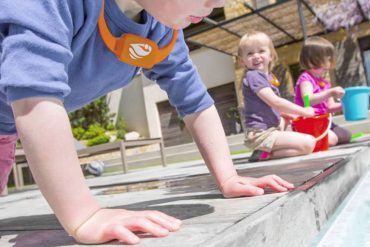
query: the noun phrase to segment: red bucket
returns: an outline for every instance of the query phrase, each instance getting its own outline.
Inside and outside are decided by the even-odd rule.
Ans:
[[[328,150],[329,146],[328,137],[328,132],[330,129],[331,121],[331,117],[327,114],[323,114],[308,118],[300,117],[298,118],[293,120],[292,123],[293,129],[298,132],[309,134],[315,137],[316,139],[316,145],[313,151],[314,152],[323,151]]]

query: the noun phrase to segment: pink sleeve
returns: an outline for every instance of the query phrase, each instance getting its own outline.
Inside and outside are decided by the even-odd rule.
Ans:
[[[315,82],[311,76],[306,72],[303,72],[299,77],[296,83],[295,88],[295,93],[294,102],[298,105],[302,106],[304,105],[301,93],[300,86],[303,81],[307,81],[312,83],[313,87],[315,87]]]

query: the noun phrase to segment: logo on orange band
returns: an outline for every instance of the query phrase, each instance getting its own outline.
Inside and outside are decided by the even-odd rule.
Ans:
[[[112,35],[107,26],[104,16],[104,0],[103,1],[98,24],[100,33],[103,40],[106,45],[117,57],[121,61],[128,64],[138,67],[149,69],[166,58],[172,50],[176,42],[177,36],[177,30],[173,30],[173,34],[171,39],[169,43],[163,48],[159,48],[157,44],[153,41],[149,39],[139,36],[132,34],[125,34],[118,38]]]
[[[145,56],[150,55],[151,51],[152,51],[152,47],[150,45],[146,44],[131,44],[129,48],[129,56],[133,59],[140,59]]]

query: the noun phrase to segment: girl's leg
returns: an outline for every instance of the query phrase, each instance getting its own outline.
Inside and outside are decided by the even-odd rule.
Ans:
[[[351,141],[351,137],[352,135],[350,131],[346,129],[339,126],[335,126],[332,130],[333,132],[337,137],[337,144],[345,144],[350,142]]]
[[[296,132],[284,131],[279,131],[277,138],[271,152],[271,157],[279,158],[280,157],[287,157],[300,155],[311,154],[315,146],[316,142],[314,137],[310,135]]]
[[[7,185],[9,175],[11,171],[15,158],[15,149],[16,145],[17,137],[16,135],[0,135],[0,194],[3,192]]]
[[[334,146],[338,144],[338,136],[336,135],[337,134],[332,131],[334,130],[329,130],[328,136],[329,146]]]

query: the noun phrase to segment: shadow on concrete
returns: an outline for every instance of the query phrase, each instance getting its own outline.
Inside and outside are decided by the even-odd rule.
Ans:
[[[5,237],[9,238],[8,243],[13,243],[12,247],[47,247],[70,246],[74,246],[77,244],[72,237],[67,234],[64,230],[39,230],[37,231],[32,231],[12,232],[9,234],[14,234],[14,238],[7,236]],[[0,238],[4,238],[4,236],[0,231]]]
[[[26,216],[0,220],[0,238],[8,237],[8,243],[14,243],[14,247],[46,247],[69,246],[75,245],[76,243],[72,237],[71,237],[65,232],[55,216],[55,215],[50,214],[46,215]],[[130,210],[157,210],[173,216],[183,220],[209,214],[214,212],[214,208],[207,204],[188,204],[162,205],[157,204],[170,203],[176,201],[186,200],[219,198],[219,195],[206,195],[204,196],[197,196],[163,199],[148,201],[115,207],[113,208],[122,208]],[[111,245],[122,245],[122,243],[116,242],[108,243]],[[153,236],[145,235],[141,237],[149,238]],[[13,234],[15,238],[11,238]]]
[[[187,201],[199,199],[210,199],[221,198],[221,195],[198,195],[200,196],[177,197],[164,199],[152,200],[131,204],[114,207],[110,208],[119,208],[131,210],[157,210],[173,216],[183,220],[208,214],[214,212],[214,208],[207,204],[194,203],[192,204],[177,204],[161,205],[159,204],[171,203],[185,200]],[[26,216],[4,219],[0,220],[0,237],[5,232],[29,231],[50,230],[64,230],[53,213],[46,215],[40,215]]]
[[[113,208],[122,208],[130,210],[157,210],[182,220],[184,220],[209,214],[214,212],[214,208],[208,204],[199,203],[185,204],[162,205],[158,206],[156,205],[170,203],[176,201],[176,202],[181,201],[190,201],[196,200],[219,199],[224,197],[220,194],[209,194],[205,195],[189,196],[174,197],[166,199],[161,199],[130,204],[124,205],[117,207]]]

